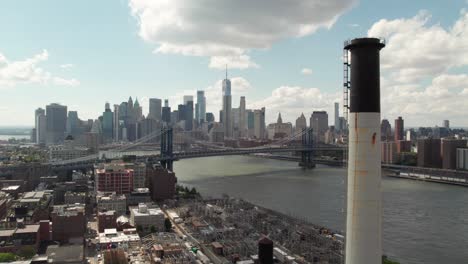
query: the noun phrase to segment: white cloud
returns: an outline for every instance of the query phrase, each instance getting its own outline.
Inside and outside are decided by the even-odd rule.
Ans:
[[[462,11],[461,16],[451,28],[445,29],[439,24],[429,25],[431,17],[427,11],[421,11],[415,17],[408,19],[387,20],[383,19],[374,24],[368,32],[368,36],[382,37],[387,39],[387,45],[382,51],[382,69],[391,73],[390,77],[397,82],[402,83],[415,82],[420,81],[427,77],[431,77],[437,74],[443,73],[453,68],[463,66],[468,64],[468,27],[468,13]]]
[[[341,14],[353,6],[356,0],[343,1],[339,0],[291,0],[286,2],[281,0],[265,0],[247,1],[207,0],[129,0],[129,5],[133,16],[138,20],[139,28],[139,36],[145,41],[156,45],[155,53],[179,54],[191,56],[203,56],[210,57],[209,66],[213,68],[224,68],[226,63],[232,68],[246,69],[259,66],[248,55],[252,49],[267,49],[274,43],[284,38],[299,37],[311,34],[319,28],[330,28]]]
[[[74,79],[64,79],[59,77],[55,77],[53,78],[53,82],[55,85],[64,86],[76,86],[80,85],[80,82],[78,80]]]
[[[312,74],[312,70],[308,68],[303,68],[301,71],[302,74],[305,75],[311,75]]]
[[[381,51],[382,83],[382,108],[383,116],[392,119],[402,114],[407,123],[413,125],[432,125],[439,124],[444,119],[451,119],[452,124],[466,125],[466,114],[468,110],[468,75],[454,73],[454,69],[460,69],[468,67],[468,13],[462,10],[458,19],[452,26],[446,29],[439,24],[430,24],[431,16],[427,11],[421,11],[415,16],[409,19],[381,20],[374,24],[368,32],[368,36],[383,37],[387,39],[387,46]]]
[[[60,77],[55,77],[49,72],[40,67],[39,64],[48,60],[49,54],[47,50],[43,50],[42,52],[24,60],[12,61],[8,60],[6,56],[0,53],[0,85],[12,87],[18,84],[25,84],[30,83],[43,84],[52,83],[56,85],[70,85],[74,86],[79,84],[78,80],[72,79],[68,80]]]
[[[72,64],[63,64],[59,66],[63,69],[66,69],[74,67],[74,65]]]

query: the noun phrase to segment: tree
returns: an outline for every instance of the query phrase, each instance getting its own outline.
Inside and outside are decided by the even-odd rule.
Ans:
[[[383,255],[382,258],[382,263],[385,264],[399,264],[399,263],[395,261],[389,260],[387,256]]]
[[[143,227],[140,225],[138,225],[136,226],[137,232],[142,232],[143,231]]]
[[[31,246],[24,246],[19,250],[18,255],[22,258],[27,259],[31,259],[36,253],[35,249]]]
[[[11,253],[0,253],[0,261],[1,263],[6,262],[11,262],[15,261],[17,257],[15,257],[17,256]]]
[[[172,228],[172,224],[169,218],[165,218],[165,222],[164,225],[165,223],[165,228],[166,232],[170,232]]]

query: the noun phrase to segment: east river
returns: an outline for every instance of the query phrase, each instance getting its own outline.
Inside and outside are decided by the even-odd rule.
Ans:
[[[312,170],[301,170],[295,162],[273,160],[254,157],[237,156],[189,159],[177,161],[174,168],[180,184],[196,187],[203,196],[219,197],[224,194],[244,199],[253,203],[303,219],[313,223],[343,232],[345,228],[345,181],[346,171],[342,168],[319,166]],[[415,264],[468,263],[468,188],[441,184],[391,178],[382,175],[383,199],[383,242],[384,254],[402,263]]]

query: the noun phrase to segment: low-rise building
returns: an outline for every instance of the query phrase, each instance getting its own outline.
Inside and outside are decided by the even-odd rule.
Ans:
[[[135,228],[130,228],[132,229],[125,229],[121,232],[120,232],[115,229],[105,229],[103,233],[99,233],[98,240],[98,244],[101,249],[107,249],[112,245],[121,245],[134,243],[138,243],[140,240],[140,238]]]
[[[55,264],[54,263],[60,264],[64,263],[69,264],[80,264],[85,263],[85,259],[84,248],[82,244],[74,244],[70,245],[52,245],[48,246],[46,251],[47,259],[47,263]]]
[[[136,207],[130,207],[130,223],[134,226],[141,229],[143,231],[155,231],[160,232],[165,230],[165,224],[164,226],[165,219],[164,215],[161,209],[155,205],[151,204],[145,204],[141,203]]]
[[[53,146],[49,146],[49,159],[52,161],[70,160],[86,156],[90,154],[90,150],[89,148],[73,146],[65,145],[51,145]]]
[[[50,217],[52,222],[52,232],[53,240],[62,241],[68,241],[73,238],[78,238],[83,237],[86,231],[86,222],[85,209],[84,205],[80,204],[75,204],[73,205],[62,205],[54,206]]]
[[[67,204],[77,204],[75,203],[82,204],[86,204],[86,199],[87,197],[85,192],[73,192],[67,191],[64,196],[64,203]]]
[[[1,191],[11,195],[14,199],[17,199],[18,197],[18,195],[21,191],[21,186],[19,185],[12,185],[10,186],[6,186],[2,188],[1,187]]]
[[[8,229],[0,230],[0,238],[1,244],[0,249],[0,253],[5,253],[7,252],[16,253],[25,247],[33,247],[37,252],[39,245],[40,241],[39,224],[29,225],[23,225],[20,221],[17,227],[12,229]]]
[[[104,232],[105,229],[113,229],[117,228],[117,216],[118,218],[116,211],[107,211],[103,212],[98,212],[98,218],[97,216],[98,224],[98,231],[100,232]]]
[[[151,202],[151,195],[149,189],[150,188],[137,188],[129,194],[126,195],[127,199],[127,206],[135,206],[141,203],[147,203]]]
[[[118,195],[114,193],[98,193],[96,197],[98,211],[116,211],[117,215],[122,215],[126,213],[127,209],[127,207],[126,203],[127,203],[125,195]]]

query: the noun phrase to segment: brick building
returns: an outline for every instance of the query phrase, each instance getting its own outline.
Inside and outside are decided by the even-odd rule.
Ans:
[[[397,153],[407,152],[411,152],[412,142],[410,141],[403,140],[399,140],[397,141],[396,142],[396,149]]]
[[[116,211],[106,211],[104,212],[98,212],[98,229],[100,233],[104,232],[105,229],[117,228],[117,219],[118,215],[117,215]]]
[[[398,117],[398,119],[395,119],[395,123],[394,130],[395,128],[394,139],[395,141],[404,140],[404,119],[403,121],[402,117]]]
[[[156,201],[173,198],[175,194],[175,188],[177,181],[177,179],[174,172],[169,171],[158,164],[154,164],[154,165],[148,168],[147,176],[148,176],[149,185],[152,201]]]
[[[96,177],[95,181],[96,185],[96,190],[102,192],[115,192],[118,194],[125,194],[130,193],[133,189],[133,177],[134,173],[133,169],[125,168],[125,164],[112,163],[107,164],[103,164],[101,168],[96,168],[95,173]]]
[[[418,167],[442,168],[441,149],[441,139],[426,138],[428,139],[419,139],[417,142],[417,149],[418,153],[417,158],[417,163]]]
[[[85,210],[84,205],[78,205],[66,205],[54,206],[50,218],[52,222],[52,232],[53,240],[60,241],[68,241],[72,238],[76,238],[83,237],[86,231],[86,223]]]
[[[397,144],[393,141],[388,141],[386,142],[382,142],[381,145],[382,145],[381,150],[381,161],[382,163],[391,164],[395,163],[397,160]]]
[[[457,149],[467,148],[467,140],[455,139],[451,139],[445,138],[441,140],[442,169],[456,169],[457,167]]]

